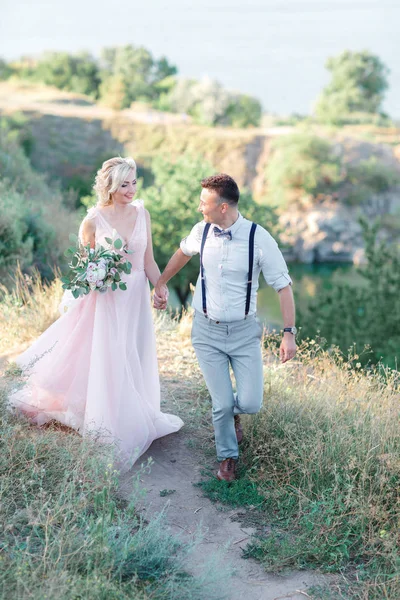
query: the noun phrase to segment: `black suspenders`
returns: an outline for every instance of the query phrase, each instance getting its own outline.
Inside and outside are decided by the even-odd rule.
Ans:
[[[211,224],[207,223],[205,226],[203,233],[200,252],[200,272],[201,276],[202,296],[202,304],[203,312],[207,317],[206,299],[206,295],[204,275],[203,258],[203,252],[209,229]]]
[[[249,312],[251,296],[254,255],[254,238],[257,225],[258,224],[252,223],[249,238],[249,266],[248,271],[247,286],[245,310],[245,319]],[[207,223],[205,226],[202,237],[200,252],[200,270],[202,294],[202,307],[204,315],[207,316],[206,297],[205,280],[204,275],[203,256],[204,248],[208,233],[211,224]]]
[[[246,318],[249,312],[251,296],[252,280],[253,272],[254,250],[254,238],[257,225],[254,223],[252,223],[249,238],[249,265],[248,274],[247,289],[245,311],[245,316]]]

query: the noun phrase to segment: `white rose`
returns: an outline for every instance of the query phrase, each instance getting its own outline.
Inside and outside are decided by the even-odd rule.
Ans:
[[[105,270],[104,266],[99,266],[97,269],[97,279],[100,280],[104,280],[104,279],[106,276],[106,268]]]
[[[86,272],[86,279],[89,283],[90,284],[95,284],[98,279],[97,275],[97,271],[95,269],[91,269]]]

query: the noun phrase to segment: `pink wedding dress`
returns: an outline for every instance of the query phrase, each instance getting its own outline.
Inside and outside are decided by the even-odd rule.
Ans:
[[[115,442],[119,455],[118,462],[123,469],[129,468],[155,439],[179,430],[184,425],[180,417],[160,412],[160,392],[155,339],[148,282],[144,268],[144,256],[147,244],[146,218],[142,200],[136,200],[131,204],[137,208],[137,217],[134,229],[128,241],[128,248],[134,252],[127,257],[132,264],[132,273],[123,277],[127,284],[127,291],[92,292],[76,301],[70,292],[65,293],[60,307],[61,317],[44,332],[15,362],[27,371],[28,378],[24,387],[11,395],[10,404],[26,414],[39,425],[54,419],[77,430],[83,435],[88,432],[95,432],[102,441]],[[89,211],[86,219],[95,219],[96,242],[104,246],[108,245],[104,237],[113,237],[113,231],[100,210],[95,207]]]

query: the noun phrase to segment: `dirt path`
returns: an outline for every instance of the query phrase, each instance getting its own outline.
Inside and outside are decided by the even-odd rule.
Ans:
[[[322,582],[322,576],[309,571],[293,572],[280,576],[266,573],[260,564],[251,559],[242,559],[242,551],[247,545],[254,530],[241,525],[234,517],[244,509],[229,510],[212,502],[203,496],[201,490],[193,485],[202,479],[201,470],[206,466],[202,451],[193,448],[193,437],[189,427],[184,427],[179,433],[170,435],[155,441],[140,462],[145,463],[150,456],[153,462],[150,472],[139,475],[141,486],[147,490],[147,494],[140,502],[140,510],[148,519],[166,508],[165,521],[172,532],[190,540],[194,538],[200,526],[203,536],[192,557],[189,569],[195,574],[202,562],[213,553],[224,552],[223,565],[231,567],[234,573],[229,579],[225,588],[227,600],[279,600],[283,599],[296,600],[313,597],[306,592],[309,587]],[[136,465],[133,472],[128,473],[123,479],[121,487],[122,494],[126,497],[130,495],[135,477],[140,469],[140,465]],[[177,382],[164,381],[164,395],[167,399],[163,409],[172,411],[177,408],[172,406],[167,396],[174,396]]]

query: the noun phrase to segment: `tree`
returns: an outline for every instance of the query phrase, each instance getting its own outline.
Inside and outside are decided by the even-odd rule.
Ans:
[[[36,61],[29,59],[22,60],[17,67],[18,74],[22,77],[45,83],[47,85],[53,85],[57,88],[91,96],[97,98],[100,81],[98,65],[96,61],[89,53],[83,52],[75,55],[71,55],[66,52],[46,52]]]
[[[70,213],[63,203],[63,197],[57,185],[49,186],[44,176],[33,169],[28,158],[20,145],[21,141],[20,131],[14,128],[14,123],[2,118],[0,123],[0,280],[5,283],[19,262],[23,268],[37,267],[43,276],[50,279],[54,276],[53,271],[54,265],[62,266],[65,261],[63,254],[68,242],[68,235],[77,229],[78,217],[76,213]]]
[[[304,198],[315,197],[319,194],[325,194],[333,191],[339,183],[341,175],[341,164],[340,157],[335,154],[332,144],[323,138],[310,134],[290,134],[277,139],[273,144],[274,152],[267,166],[268,199],[272,205],[285,207],[292,202],[296,202]]]
[[[168,96],[168,105],[173,112],[187,113],[193,117],[195,121],[203,125],[211,126],[220,125],[231,125],[239,127],[246,127],[250,125],[259,125],[262,111],[260,103],[252,97],[235,93],[225,89],[220,83],[206,76],[201,80],[179,79]]]
[[[159,157],[154,160],[152,167],[154,178],[154,184],[144,190],[142,194],[152,218],[153,241],[155,258],[162,271],[172,255],[179,247],[180,241],[189,234],[193,226],[202,219],[201,215],[197,210],[201,188],[200,181],[214,172],[213,167],[200,156],[184,155],[175,162]],[[255,221],[266,227],[271,233],[275,234],[277,221],[276,216],[271,208],[255,203],[250,193],[245,191],[240,195],[240,211],[245,217]],[[190,293],[190,283],[195,284],[199,273],[199,257],[195,257],[172,279],[171,283],[182,305],[184,305]]]
[[[172,89],[169,101],[172,112],[187,113],[194,117],[195,121],[203,125],[214,126],[222,121],[229,106],[230,98],[229,94],[218,82],[207,77],[201,80],[179,79],[175,87]]]
[[[188,235],[191,229],[202,217],[197,211],[201,188],[200,183],[201,179],[210,175],[213,171],[212,166],[202,158],[188,155],[184,155],[174,163],[162,157],[158,157],[153,161],[152,168],[155,179],[153,185],[145,189],[142,194],[152,218],[152,227],[155,258],[161,270],[163,270],[171,256],[179,247],[181,239]],[[196,283],[199,267],[198,259],[193,258],[186,267],[175,276],[171,283],[182,305],[185,303],[190,293],[190,283]]]
[[[103,103],[114,110],[122,110],[126,105],[127,90],[123,75],[113,75],[100,85],[100,95],[102,103]]]
[[[131,44],[120,47],[103,48],[101,55],[101,77],[102,81],[100,95],[103,99],[107,97],[107,90],[111,81],[115,87],[115,82],[118,82],[118,89],[124,88],[124,95],[121,108],[128,108],[133,101],[143,100],[148,101],[155,101],[161,93],[157,88],[157,84],[169,76],[176,74],[177,70],[175,66],[169,64],[165,57],[155,61],[150,52],[143,47],[136,47]]]
[[[331,73],[332,77],[331,81],[323,91],[317,102],[315,109],[316,114],[321,121],[339,123],[349,115],[353,113],[376,113],[380,110],[385,91],[388,86],[388,69],[377,56],[367,51],[355,52],[347,50],[336,57],[332,57],[327,60],[326,67]]]
[[[376,363],[381,359],[392,368],[398,368],[400,357],[400,255],[399,248],[394,245],[390,247],[384,242],[377,243],[379,224],[370,225],[363,219],[362,223],[367,264],[358,270],[363,278],[363,285],[337,284],[331,290],[322,290],[317,300],[311,302],[306,311],[299,310],[298,320],[302,327],[302,334],[308,337],[322,336],[331,344],[335,344],[345,353],[357,342],[357,351],[361,365],[369,360]],[[360,355],[365,345],[370,345],[371,353]]]
[[[0,58],[0,80],[5,80],[9,78],[13,73],[13,69],[11,67],[7,62]]]
[[[257,99],[247,95],[240,94],[233,98],[227,110],[227,116],[230,124],[235,127],[259,126],[260,124],[262,113],[262,107],[260,103]]]

